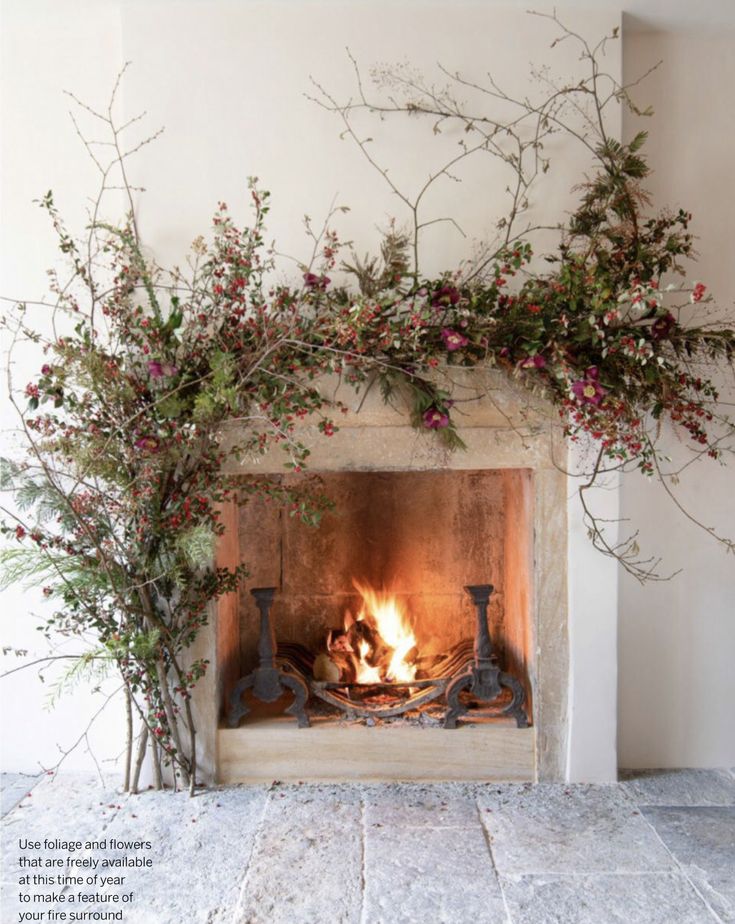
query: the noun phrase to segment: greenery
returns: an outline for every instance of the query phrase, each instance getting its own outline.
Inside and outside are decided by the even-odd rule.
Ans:
[[[327,440],[337,431],[344,405],[328,399],[318,385],[325,374],[337,374],[359,391],[377,381],[386,400],[405,405],[414,425],[453,449],[461,449],[452,396],[436,373],[437,367],[495,365],[547,397],[569,439],[590,438],[598,448],[594,472],[635,466],[646,476],[660,473],[655,428],[664,419],[682,431],[694,454],[720,458],[723,435],[733,432],[705,364],[732,362],[735,335],[731,329],[691,323],[688,312],[708,299],[704,284],[669,284],[693,248],[688,212],[652,211],[642,185],[648,173],[642,132],[626,145],[607,137],[602,116],[605,105],[630,102],[626,89],[603,93],[598,47],[582,44],[590,78],[563,91],[553,87],[545,104],[518,103],[536,128],[522,136],[517,119],[502,123],[464,111],[453,101],[396,72],[391,77],[407,92],[403,102],[391,95],[391,114],[460,123],[480,137],[462,156],[497,147],[498,125],[521,146],[515,155],[499,150],[521,179],[508,216],[499,223],[502,238],[475,262],[436,278],[424,278],[419,264],[420,204],[403,197],[413,216],[408,232],[390,228],[378,257],[347,255],[331,223],[313,236],[314,252],[292,284],[274,282],[274,252],[264,244],[270,194],[251,180],[252,224],[239,228],[223,203],[216,209],[210,240],[196,239],[187,271],[166,272],[145,256],[132,209],[119,227],[96,217],[80,240],[67,229],[50,193],[41,200],[71,271],[68,282],[53,278],[53,324],[29,322],[29,306],[21,304],[7,322],[16,341],[30,338],[42,356],[37,377],[10,396],[18,408],[28,455],[3,465],[3,487],[16,497],[2,529],[11,541],[3,553],[6,583],[39,583],[54,605],[44,631],[94,640],[69,675],[73,683],[86,668],[118,671],[129,709],[126,787],[136,789],[144,755],[150,753],[160,786],[166,764],[193,792],[197,773],[196,732],[190,693],[209,665],[186,656],[216,598],[236,589],[246,572],[212,565],[222,502],[262,495],[314,526],[329,507],[312,476],[287,485],[276,479],[231,479],[222,474],[229,460],[283,450],[285,471],[306,472],[310,452],[298,433],[301,420],[311,421]],[[532,270],[531,228],[517,229],[529,187],[523,157],[531,151],[539,180],[546,171],[540,138],[566,128],[589,149],[593,167],[542,271]],[[103,166],[100,197],[111,188],[111,168],[119,168],[128,194],[127,158],[111,107],[95,114],[110,131],[115,156]],[[592,518],[592,540],[639,577],[651,577],[632,544],[611,548]],[[583,133],[567,127],[560,104],[583,92],[593,116]],[[386,114],[362,95],[356,105],[322,99],[348,126],[354,108]]]

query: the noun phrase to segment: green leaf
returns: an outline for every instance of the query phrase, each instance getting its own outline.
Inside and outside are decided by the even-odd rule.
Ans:
[[[645,130],[638,133],[631,142],[628,147],[630,152],[633,153],[637,152],[643,145],[647,139],[649,133]]]
[[[156,403],[156,409],[163,417],[172,418],[179,417],[183,409],[183,405],[181,399],[176,395],[169,395]]]
[[[649,169],[645,161],[641,158],[631,155],[625,158],[622,167],[623,171],[630,177],[635,178],[643,178],[649,173]]]
[[[234,363],[231,354],[221,351],[214,352],[211,362],[211,366],[213,373],[212,381],[215,387],[229,385],[233,379],[234,371]]]
[[[181,326],[183,319],[183,313],[180,309],[176,308],[170,314],[165,326],[165,329],[172,332],[176,330]]]

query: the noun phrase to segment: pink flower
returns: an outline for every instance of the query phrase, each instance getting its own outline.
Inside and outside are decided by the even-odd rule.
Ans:
[[[572,392],[580,403],[599,405],[607,391],[598,381],[599,375],[599,370],[594,366],[588,368],[585,374],[585,378],[575,381],[572,385]]]
[[[312,272],[308,272],[303,275],[305,287],[309,288],[324,291],[331,282],[330,278],[324,275],[318,275]]]
[[[172,364],[166,362],[152,361],[148,361],[148,367],[149,373],[152,378],[170,377],[176,375],[177,371],[177,367]]]
[[[676,321],[672,313],[668,313],[655,320],[651,326],[651,334],[653,338],[658,340],[667,338],[675,325]]]
[[[533,368],[540,369],[546,367],[546,360],[540,353],[533,356],[530,356],[523,360],[519,364],[521,368]]]
[[[692,302],[699,302],[703,297],[706,290],[706,285],[700,282],[695,284],[692,292],[690,297]]]
[[[52,367],[48,364],[44,364],[41,368],[41,373],[45,376],[50,375],[52,371]]]
[[[468,344],[469,340],[462,334],[451,329],[444,328],[441,333],[442,338],[448,351],[455,351],[462,348]]]
[[[431,305],[435,308],[447,308],[456,305],[460,298],[460,293],[457,288],[449,285],[445,285],[432,293]]]
[[[155,436],[146,435],[136,440],[134,444],[135,448],[147,452],[154,452],[158,450],[159,446],[159,441]]]
[[[433,406],[423,414],[423,424],[425,428],[436,430],[444,428],[449,425],[449,417],[447,413]]]

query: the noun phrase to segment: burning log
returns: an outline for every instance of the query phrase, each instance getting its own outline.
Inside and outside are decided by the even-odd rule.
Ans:
[[[331,657],[326,653],[321,653],[315,659],[313,667],[313,676],[315,680],[326,682],[335,683],[341,681],[341,669]]]
[[[326,638],[325,649],[315,660],[314,677],[317,681],[366,684],[414,680],[419,655],[417,643],[409,622],[394,597],[354,583],[364,602],[356,619],[347,609],[342,629],[330,629]]]
[[[357,677],[357,668],[358,660],[346,630],[330,629],[327,635],[326,644],[326,651],[319,654],[315,661],[314,668],[314,679],[324,681],[354,683]]]

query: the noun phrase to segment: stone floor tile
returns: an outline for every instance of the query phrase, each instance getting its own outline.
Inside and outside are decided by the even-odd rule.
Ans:
[[[275,783],[271,788],[269,810],[270,815],[285,813],[290,815],[295,811],[313,815],[315,804],[331,804],[348,805],[360,807],[363,801],[363,785],[352,783],[331,783],[287,784]]]
[[[717,920],[686,878],[680,874],[603,874],[571,875],[547,874],[501,877],[501,885],[514,924],[706,924]]]
[[[123,797],[114,788],[103,789],[97,779],[63,776],[44,782],[2,823],[10,864],[4,864],[4,914],[16,909],[19,869],[17,861],[17,839],[40,840],[46,837],[78,841],[104,841],[105,847],[90,854],[83,849],[74,852],[81,858],[91,856],[101,861],[95,872],[102,876],[101,860],[133,855],[131,851],[110,849],[110,838],[123,842],[151,841],[152,850],[138,850],[136,855],[153,860],[152,868],[105,869],[104,875],[125,876],[125,883],[104,889],[109,894],[135,892],[132,904],[124,906],[127,924],[166,924],[181,920],[200,922],[213,920],[216,912],[225,907],[231,916],[252,849],[255,832],[267,799],[264,787],[233,787],[203,792],[192,799],[185,793],[147,791],[135,797]],[[199,864],[203,855],[202,874],[190,877],[185,890],[181,888],[181,869]],[[122,906],[84,904],[86,911],[103,911]],[[58,887],[40,887],[33,892],[58,892]],[[43,856],[65,857],[70,851],[60,850]],[[203,871],[216,868],[216,876]]]
[[[644,815],[698,890],[723,921],[735,922],[735,806],[729,807],[652,807],[643,809]]]
[[[20,841],[42,842],[47,838],[51,840],[77,842],[100,838],[126,801],[114,784],[118,779],[108,779],[103,782],[86,774],[60,774],[56,776],[46,776],[33,788],[28,787],[24,798],[3,818],[0,836],[3,860],[2,867],[3,920],[18,920],[18,912],[21,908],[18,896],[18,879],[25,873],[41,873],[45,870],[21,868],[19,856],[23,853],[34,859],[41,853],[21,850]],[[63,849],[42,852],[44,857],[65,858],[71,851]],[[48,894],[60,891],[56,885],[38,885],[33,892]]]
[[[244,880],[239,901],[231,922],[237,924],[358,924],[360,917],[362,882],[362,810],[359,788],[351,786],[283,786],[270,792],[268,805],[257,837],[250,866]]]
[[[623,789],[640,805],[659,805],[674,806],[697,805],[735,805],[735,780],[728,770],[683,769],[679,770],[660,769],[662,770],[620,770],[620,778]]]
[[[476,924],[507,924],[508,920],[502,895],[487,844],[481,828],[478,823],[474,828],[368,827],[365,844],[365,894],[362,924]]]
[[[152,859],[152,868],[108,871],[126,876],[126,882],[106,890],[123,894],[135,891],[133,903],[125,906],[125,924],[167,924],[184,921],[200,924],[217,920],[231,920],[243,878],[251,858],[256,834],[264,813],[268,795],[266,786],[238,786],[200,792],[193,799],[185,792],[146,792],[129,799],[106,830],[107,838],[120,842],[149,841],[153,848],[136,851],[138,855]],[[108,849],[95,854],[100,857],[115,858],[123,855],[124,851]],[[191,874],[182,880],[182,871],[191,869]],[[89,906],[101,911],[105,906]]]
[[[24,798],[42,778],[42,775],[18,773],[1,773],[0,778],[0,815],[5,816]]]
[[[375,825],[423,827],[457,827],[478,826],[479,820],[474,786],[466,784],[396,784],[365,786],[364,792],[366,824],[368,828]]]
[[[632,801],[616,785],[604,786],[539,784],[535,786],[527,785],[478,787],[480,814],[490,839],[497,868],[500,873],[526,874],[530,873],[635,872],[667,871],[675,867],[672,859]]]
[[[121,854],[109,841],[151,841],[152,868],[124,867],[112,871],[127,878],[113,889],[118,894],[135,893],[124,918],[130,924],[313,924],[476,924],[535,924],[539,922],[594,924],[622,921],[632,924],[705,924],[710,921],[735,922],[735,806],[638,806],[630,794],[651,799],[725,799],[729,772],[684,771],[680,774],[645,774],[616,787],[512,784],[462,784],[310,785],[211,789],[198,795],[146,792],[135,798],[120,794],[116,777],[105,785],[86,776],[43,777],[34,788],[17,785],[27,793],[3,820],[4,866],[2,922],[17,920],[18,839],[105,840],[94,856],[113,859]],[[182,889],[181,871],[191,870]],[[86,910],[111,910],[102,903]]]

